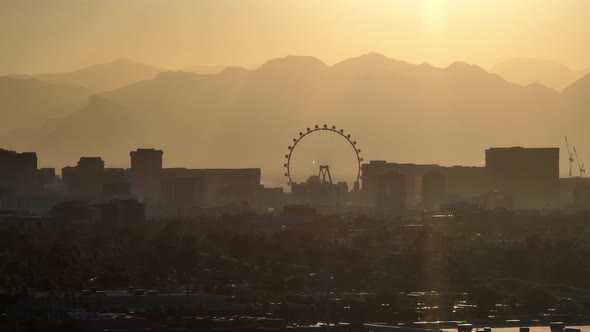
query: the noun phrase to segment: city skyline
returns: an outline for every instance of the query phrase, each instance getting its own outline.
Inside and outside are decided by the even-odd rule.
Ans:
[[[590,0],[0,0],[0,227],[0,332],[70,331],[328,332],[590,332],[590,181],[584,161],[590,160]]]
[[[230,68],[219,74],[200,75],[193,73],[165,72],[128,61],[120,61],[68,74],[26,77],[2,77],[5,95],[1,100],[5,110],[21,110],[6,113],[5,121],[0,125],[0,134],[4,147],[21,151],[36,150],[43,166],[60,168],[75,162],[80,154],[101,155],[110,166],[124,166],[125,150],[153,146],[167,150],[169,166],[186,165],[193,167],[262,167],[267,174],[279,175],[284,146],[305,126],[327,123],[348,129],[363,145],[368,158],[405,162],[473,165],[481,165],[484,157],[481,151],[490,146],[549,146],[565,148],[563,137],[567,135],[582,159],[590,153],[586,140],[584,101],[587,82],[582,77],[559,93],[536,84],[522,86],[513,84],[476,66],[458,62],[444,68],[412,64],[375,53],[369,53],[329,66],[312,57],[288,57],[271,59],[258,68],[247,70]],[[243,155],[249,150],[236,148],[235,141],[250,141],[249,156]],[[274,124],[256,132],[259,117]],[[186,153],[188,140],[197,147],[200,153]],[[203,126],[203,119],[226,131],[215,131],[212,126]],[[569,164],[566,157],[561,158],[561,169],[566,170]],[[109,135],[103,136],[100,126],[111,129]],[[288,83],[289,89],[279,89],[279,82]],[[505,135],[493,134],[508,127]]]

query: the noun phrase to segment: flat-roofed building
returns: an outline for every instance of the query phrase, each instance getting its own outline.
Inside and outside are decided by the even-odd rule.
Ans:
[[[422,194],[421,192],[422,200],[422,205],[425,210],[432,211],[438,211],[440,207],[445,201],[446,193],[446,189],[445,178],[440,172],[436,171],[432,171],[427,173],[422,176]]]
[[[139,149],[130,152],[132,182],[133,194],[141,201],[151,203],[158,203],[161,199],[160,195],[161,187],[161,178],[160,178],[163,165],[163,151],[152,148],[147,149]]]
[[[378,175],[375,197],[375,214],[382,216],[389,216],[402,217],[406,210],[406,180],[404,175],[394,172],[389,172]]]
[[[0,187],[5,187],[14,189],[18,193],[31,191],[36,183],[37,167],[37,156],[35,152],[24,152],[20,153],[13,151],[2,149],[0,149]]]
[[[423,190],[424,188],[423,183],[425,174],[438,173],[444,180],[444,201],[451,202],[465,201],[474,202],[478,201],[480,197],[491,190],[489,178],[485,168],[483,167],[461,166],[443,166],[431,164],[390,163],[385,161],[372,161],[362,165],[362,183],[363,203],[370,206],[376,204],[377,196],[377,189],[381,176],[393,172],[403,176],[405,185],[405,202],[407,207],[412,208],[416,208],[423,204],[425,199]]]
[[[493,189],[510,197],[514,208],[519,209],[532,209],[559,208],[559,148],[537,148],[509,147],[507,148],[490,148],[486,150],[486,169],[492,182]]]
[[[180,203],[185,206],[193,204],[196,206],[206,206],[210,207],[215,206],[255,206],[260,187],[261,170],[257,168],[237,169],[201,169],[170,168],[162,170],[161,185],[164,204],[171,205],[176,205]]]

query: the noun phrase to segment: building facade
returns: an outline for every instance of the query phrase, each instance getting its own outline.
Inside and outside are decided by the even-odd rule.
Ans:
[[[28,152],[18,153],[14,151],[0,149],[0,187],[9,188],[19,193],[31,191],[37,182],[36,180],[37,172],[37,155],[33,152]]]
[[[520,209],[534,209],[559,208],[560,204],[559,193],[559,148],[534,148],[511,147],[507,148],[491,148],[486,150],[486,168],[493,186],[493,190],[502,193],[511,199],[513,208]]]

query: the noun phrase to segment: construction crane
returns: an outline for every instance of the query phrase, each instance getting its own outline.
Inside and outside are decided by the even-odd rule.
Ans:
[[[582,163],[581,162],[578,156],[575,146],[573,146],[573,148],[579,169],[580,177],[583,177],[583,175],[585,172],[586,171],[584,167],[586,166]]]
[[[569,176],[571,179],[572,175],[572,167],[574,160],[574,155],[571,153],[567,137],[566,135],[565,138],[568,153],[569,171]]]

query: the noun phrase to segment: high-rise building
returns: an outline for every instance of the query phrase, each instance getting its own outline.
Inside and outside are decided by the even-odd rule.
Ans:
[[[0,149],[0,187],[10,188],[18,192],[28,191],[36,184],[37,161],[36,153],[32,152],[28,152],[18,153],[14,151]]]
[[[486,150],[486,169],[492,182],[494,190],[506,195],[511,199],[514,208],[523,209],[558,208],[559,204],[559,148],[535,148],[512,147],[508,148],[491,148]]]
[[[581,210],[590,211],[590,185],[586,184],[581,184],[575,187],[573,197],[574,195],[574,202],[573,207],[577,210]]]
[[[37,182],[39,186],[45,190],[51,189],[55,189],[55,187],[57,183],[57,178],[55,170],[55,168],[42,168],[37,170]]]
[[[162,169],[163,165],[163,151],[152,148],[148,149],[140,149],[142,148],[130,152],[131,162],[131,169],[138,172],[142,171],[151,172],[156,172]]]
[[[176,207],[180,203],[185,207],[189,205],[207,207],[246,206],[257,206],[257,198],[260,187],[260,181],[261,173],[260,169],[255,168],[247,169],[197,169],[175,168],[167,168],[162,170],[161,175],[161,184],[162,202],[167,205]],[[182,202],[175,202],[178,198]]]
[[[130,178],[130,171],[125,169],[119,168],[107,168],[104,170],[103,181],[103,195],[107,198],[113,199],[117,198],[120,199],[131,198],[132,196]]]
[[[371,206],[375,204],[376,200],[376,190],[379,180],[380,175],[392,172],[403,175],[405,181],[406,203],[408,208],[416,208],[423,200],[423,186],[422,184],[424,175],[432,172],[439,173],[444,178],[445,196],[450,202],[474,202],[482,195],[490,191],[491,189],[485,167],[455,166],[447,167],[434,164],[413,164],[389,163],[385,161],[371,161],[362,165],[362,190],[365,204]]]
[[[133,176],[132,185],[134,195],[141,201],[152,203],[160,202],[161,198],[160,196],[161,188],[161,174],[163,163],[163,150],[149,149],[138,149],[135,151],[130,152],[132,178]]]
[[[578,186],[590,185],[590,178],[578,177],[569,177],[565,178],[560,178],[559,180],[560,200],[560,204],[562,208],[571,208],[574,204],[575,196],[574,198],[575,191]]]
[[[380,215],[400,217],[404,215],[406,208],[406,180],[403,175],[395,172],[390,172],[378,175],[378,180],[376,188],[375,203],[376,210],[375,211],[377,215]]]
[[[375,197],[379,178],[382,174],[387,174],[393,172],[403,175],[405,180],[405,190],[406,196],[405,200],[408,205],[417,205],[420,200],[420,181],[422,174],[439,169],[440,166],[432,164],[423,164],[423,165],[404,163],[389,163],[385,161],[378,160],[376,161],[371,161],[367,164],[362,165],[362,188],[366,201],[373,205],[377,197]]]
[[[443,204],[445,200],[446,190],[446,186],[445,177],[441,173],[436,171],[432,171],[427,173],[422,176],[422,202],[423,208],[429,211],[436,211],[440,209],[441,204]]]
[[[452,166],[448,167],[441,167],[437,170],[442,174],[445,179],[445,190],[447,199],[451,202],[475,202],[483,195],[489,193],[492,189],[489,177],[485,168],[486,167],[468,166]]]

